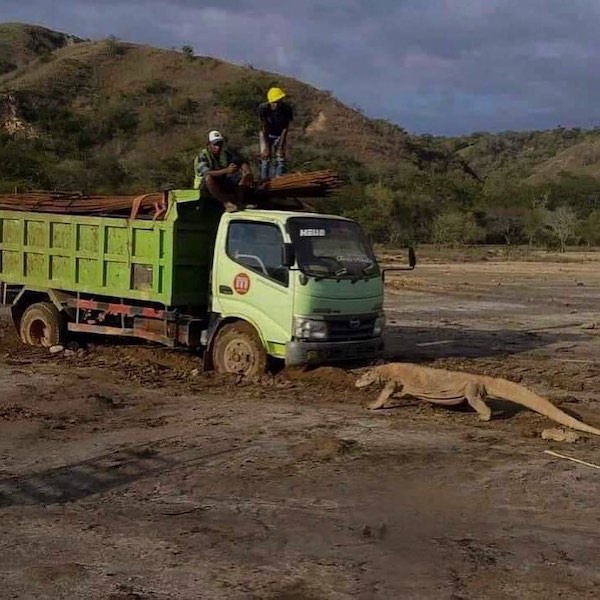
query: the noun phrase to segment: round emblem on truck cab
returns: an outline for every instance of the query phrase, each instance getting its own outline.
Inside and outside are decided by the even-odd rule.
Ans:
[[[240,273],[235,276],[234,280],[233,285],[235,292],[241,295],[245,295],[250,289],[251,282],[249,276],[245,273]]]

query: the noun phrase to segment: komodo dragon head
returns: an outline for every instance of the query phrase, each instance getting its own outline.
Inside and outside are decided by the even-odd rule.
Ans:
[[[357,380],[354,386],[358,388],[363,388],[375,384],[381,384],[382,380],[381,376],[373,369],[369,369],[362,374]]]

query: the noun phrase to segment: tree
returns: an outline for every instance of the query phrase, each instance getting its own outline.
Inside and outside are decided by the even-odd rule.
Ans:
[[[394,195],[392,190],[379,183],[376,183],[365,186],[365,193],[367,197],[378,211],[383,215],[388,215],[392,212],[394,205]]]
[[[523,211],[522,207],[506,205],[504,206],[496,206],[489,209],[488,214],[488,223],[491,233],[495,233],[503,238],[507,246],[513,245],[519,238],[523,228]]]
[[[547,208],[550,192],[546,191],[538,196],[534,196],[531,201],[529,209],[524,212],[523,217],[523,232],[527,236],[529,247],[533,246],[534,242],[538,240],[546,225],[547,215]]]
[[[448,244],[452,245],[457,244],[466,244],[481,241],[485,235],[482,229],[478,226],[473,213],[465,213],[451,209],[438,215],[434,220],[432,230],[432,241],[438,245]]]
[[[565,253],[567,241],[574,237],[577,220],[575,212],[569,206],[561,205],[556,210],[547,212],[546,220],[546,224],[558,241],[560,245],[560,251]]]
[[[122,55],[125,51],[124,47],[120,45],[117,37],[111,34],[106,40],[106,50],[109,58],[115,58]]]
[[[183,54],[186,58],[187,59],[191,61],[194,60],[194,48],[190,45],[186,45],[182,46],[181,50]]]
[[[588,246],[596,246],[600,245],[600,209],[593,211],[585,218],[580,220],[577,226],[576,231],[579,238]]]

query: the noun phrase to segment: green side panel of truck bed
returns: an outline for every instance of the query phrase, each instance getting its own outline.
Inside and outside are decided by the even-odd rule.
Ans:
[[[209,276],[212,260],[212,240],[218,224],[218,215],[207,218],[201,202],[197,200],[198,192],[171,192],[170,208],[164,221],[110,217],[68,215],[0,210],[0,282],[21,285],[38,289],[55,289],[130,300],[150,301],[169,306],[206,306],[208,302]]]

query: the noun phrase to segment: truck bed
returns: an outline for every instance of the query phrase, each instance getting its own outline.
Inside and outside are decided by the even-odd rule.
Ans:
[[[201,306],[207,303],[209,273],[212,260],[212,243],[218,217],[204,214],[197,191],[169,192],[162,218],[154,221],[146,215],[110,216],[48,212],[40,205],[34,210],[14,210],[0,209],[0,282],[42,290],[53,289],[109,297],[150,301],[169,306]]]

